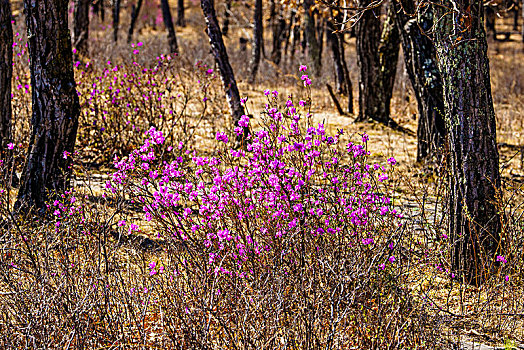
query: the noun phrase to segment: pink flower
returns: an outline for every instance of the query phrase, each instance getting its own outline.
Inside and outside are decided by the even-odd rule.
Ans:
[[[221,132],[217,132],[216,136],[216,140],[218,141],[222,141],[222,142],[226,143],[228,142],[228,138],[226,134]]]
[[[497,256],[496,259],[496,261],[501,262],[504,264],[508,262],[507,261],[504,256]]]
[[[7,146],[9,150],[15,149],[14,148],[14,143],[9,143]]]
[[[307,66],[305,65],[300,65],[299,70],[300,71],[306,71],[307,70]]]

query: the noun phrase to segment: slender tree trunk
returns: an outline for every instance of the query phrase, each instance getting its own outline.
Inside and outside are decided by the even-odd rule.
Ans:
[[[118,38],[119,21],[120,15],[120,10],[121,0],[113,0],[113,38],[114,42],[117,42]]]
[[[89,24],[89,14],[90,4],[91,0],[74,0],[73,33],[73,47],[75,47],[78,55],[86,56],[88,53]]]
[[[446,134],[444,116],[444,105],[441,76],[437,66],[436,51],[432,38],[428,36],[434,22],[432,6],[423,6],[418,8],[418,20],[410,17],[416,10],[414,0],[404,0],[395,3],[396,9],[396,19],[398,26],[401,30],[401,35],[405,64],[417,101],[419,114],[417,134],[418,143],[417,148],[417,161],[419,162],[430,156],[435,155],[444,143]]]
[[[185,27],[186,26],[185,13],[184,0],[177,0],[177,20],[176,24],[181,27]]]
[[[132,6],[131,19],[128,34],[127,42],[130,43],[132,40],[136,23],[137,20],[142,6],[143,0],[138,0],[136,6],[134,5]]]
[[[73,72],[71,39],[68,27],[68,0],[24,0],[28,38],[32,92],[32,115],[31,124],[32,128],[26,164],[22,173],[21,184],[15,208],[26,211],[32,208],[45,211],[46,200],[55,193],[61,193],[69,187],[71,171],[71,154],[73,153],[78,125],[79,103]]]
[[[168,41],[170,52],[174,53],[178,53],[178,48],[176,34],[174,27],[171,13],[168,0],[161,0],[162,11],[164,24],[168,32]]]
[[[491,91],[489,62],[487,54],[487,43],[482,18],[482,1],[471,3],[467,0],[459,0],[452,3],[444,0],[435,6],[436,15],[439,19],[435,31],[436,35],[435,40],[439,67],[443,82],[445,110],[445,116],[448,132],[450,152],[450,201],[449,205],[450,213],[449,224],[450,238],[453,242],[452,261],[452,270],[457,277],[469,284],[480,286],[486,279],[500,245],[501,219],[496,203],[501,183],[499,168],[499,158],[496,140],[496,124]]]
[[[394,19],[395,13],[391,4],[387,12],[387,16],[382,29],[380,21],[373,9],[365,10],[357,24],[357,56],[359,68],[359,115],[356,121],[364,121],[372,119],[389,126],[396,126],[395,122],[390,118],[390,105],[396,72],[400,43],[399,32]],[[370,0],[360,0],[359,7],[365,7],[370,5]]]
[[[327,27],[326,32],[326,38],[330,46],[332,52],[335,65],[336,79],[336,85],[337,93],[344,95],[348,94],[348,103],[347,114],[353,114],[353,101],[352,86],[344,56],[343,40],[340,33],[333,33],[336,29],[334,23],[331,21],[327,21],[326,24]]]
[[[230,108],[234,124],[237,125],[241,117],[245,112],[240,100],[240,95],[234,75],[233,69],[230,64],[226,49],[217,19],[213,0],[201,0],[201,5],[207,25],[206,31],[209,37],[213,55],[216,63],[219,69],[225,92]],[[244,136],[247,136],[248,131],[246,127]],[[240,137],[237,142],[241,141]]]
[[[105,13],[104,4],[103,0],[98,0],[92,2],[93,11],[96,15],[100,17],[101,21],[104,22],[105,18]]]
[[[320,50],[316,35],[315,22],[313,11],[314,0],[304,0],[303,6],[305,11],[304,18],[304,29],[305,41],[307,45],[309,58],[313,65],[313,70],[314,74],[319,74],[321,66],[320,55]]]
[[[282,57],[282,45],[287,43],[286,32],[286,21],[283,15],[282,11],[282,7],[280,5],[278,14],[278,18],[274,18],[272,21],[272,27],[273,31],[272,44],[271,60],[276,64],[279,65]]]
[[[9,0],[0,0],[0,159],[5,160],[8,158],[7,145],[11,140],[12,134],[12,126],[11,83],[13,68],[13,43],[12,16],[10,4]]]
[[[226,0],[225,7],[224,15],[224,19],[222,27],[222,32],[224,36],[227,36],[229,31],[230,17],[231,14],[232,0]]]
[[[254,27],[252,49],[252,56],[250,64],[250,72],[248,82],[252,84],[255,80],[259,65],[260,61],[261,54],[261,50],[263,39],[262,6],[262,0],[255,0],[254,21]]]

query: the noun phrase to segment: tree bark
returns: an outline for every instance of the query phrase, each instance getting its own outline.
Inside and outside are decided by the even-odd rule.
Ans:
[[[55,193],[60,193],[69,187],[71,171],[71,154],[73,153],[78,125],[79,103],[73,72],[71,39],[68,27],[68,0],[24,0],[28,38],[32,92],[32,116],[31,123],[32,131],[30,139],[27,160],[22,173],[21,184],[15,208],[27,211],[33,208],[43,212],[46,207],[46,201]]]
[[[398,27],[402,29],[401,34],[405,65],[417,100],[419,115],[417,133],[417,162],[421,161],[437,154],[438,150],[443,146],[446,134],[444,116],[444,105],[441,76],[437,66],[436,51],[433,41],[428,35],[433,25],[433,12],[431,6],[421,6],[416,10],[414,0],[402,0],[394,3],[396,8],[396,19]],[[419,18],[410,18],[417,10]]]
[[[118,38],[119,19],[120,17],[120,8],[121,0],[113,0],[113,38],[114,42],[117,42]]]
[[[100,17],[101,21],[104,22],[105,18],[105,10],[103,0],[96,0],[98,1],[93,1],[92,5],[93,9],[93,11],[96,15]]]
[[[373,9],[365,10],[357,24],[357,57],[359,68],[359,114],[356,121],[364,121],[372,119],[389,126],[397,126],[390,116],[390,105],[397,66],[400,43],[400,35],[394,19],[395,13],[391,3],[387,11],[387,16],[381,30],[381,21]],[[366,7],[370,5],[370,0],[360,0],[359,7]]]
[[[78,55],[86,56],[88,53],[89,22],[89,16],[90,0],[74,0],[73,33],[73,47],[75,47]]]
[[[282,45],[287,42],[286,31],[286,21],[282,12],[283,11],[281,5],[279,7],[278,15],[274,15],[279,18],[272,18],[272,27],[273,31],[272,40],[272,46],[271,59],[275,64],[279,65],[282,57]]]
[[[450,152],[450,187],[449,206],[450,212],[449,231],[453,245],[451,266],[455,276],[466,283],[478,286],[486,280],[500,244],[501,218],[496,203],[501,183],[499,168],[499,158],[496,140],[496,125],[490,83],[490,73],[486,37],[482,21],[482,1],[472,2],[465,0],[457,0],[452,3],[446,0],[434,6],[438,22],[435,29],[435,39],[439,69],[442,75],[444,93],[445,117],[448,132]]]
[[[11,83],[13,68],[13,43],[12,14],[9,0],[0,0],[0,159],[5,160],[8,158],[7,145],[11,140],[12,134],[12,114],[11,95],[12,91],[11,87]]]
[[[233,70],[230,64],[226,49],[217,19],[213,0],[201,0],[201,5],[207,26],[206,29],[210,42],[215,61],[219,69],[225,92],[229,105],[234,124],[237,125],[241,117],[245,112],[240,100],[240,96]],[[245,128],[244,138],[248,133],[247,128]],[[242,137],[238,137],[237,143],[241,141]]]
[[[252,84],[254,83],[260,62],[261,54],[261,48],[263,44],[263,37],[262,8],[262,0],[255,0],[254,21],[254,27],[252,49],[252,56],[250,64],[250,70],[248,82]]]
[[[177,0],[177,20],[176,24],[181,27],[185,27],[186,26],[185,13],[184,0]]]
[[[142,6],[143,0],[138,0],[136,6],[134,5],[132,6],[131,19],[128,34],[127,41],[129,44],[132,40],[136,23],[137,20]]]
[[[225,7],[224,15],[224,19],[222,29],[222,34],[225,36],[227,36],[229,31],[230,17],[231,10],[232,4],[232,0],[226,0]]]
[[[348,94],[348,104],[347,113],[352,114],[353,112],[353,99],[351,83],[347,69],[343,54],[342,40],[339,39],[340,33],[335,33],[336,29],[335,24],[331,20],[326,22],[327,29],[326,32],[326,37],[332,52],[333,60],[335,64],[336,82],[336,87],[337,93],[344,95]]]
[[[162,11],[164,24],[168,32],[168,42],[171,53],[178,53],[178,47],[175,29],[174,28],[171,12],[169,6],[168,0],[161,0]]]
[[[319,44],[317,40],[316,34],[315,21],[313,11],[314,0],[304,0],[303,6],[305,11],[304,18],[304,31],[305,41],[307,45],[309,58],[313,66],[313,74],[319,74],[321,66],[320,55],[320,49]]]

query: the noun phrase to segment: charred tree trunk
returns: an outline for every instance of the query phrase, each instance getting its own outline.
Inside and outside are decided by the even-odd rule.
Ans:
[[[405,0],[394,3],[396,7],[396,19],[398,26],[401,30],[401,36],[405,65],[417,100],[419,115],[417,133],[417,161],[419,162],[437,153],[444,143],[446,133],[444,117],[444,105],[441,76],[437,66],[436,51],[433,41],[426,33],[433,27],[433,12],[431,6],[419,7],[418,12],[418,19],[410,18],[409,14],[414,14],[416,10],[414,0]]]
[[[434,7],[439,20],[435,30],[436,35],[435,39],[439,69],[442,75],[445,107],[445,118],[448,131],[450,154],[450,176],[449,231],[453,245],[451,266],[453,272],[459,280],[478,286],[485,281],[493,265],[495,255],[499,248],[501,228],[501,219],[496,202],[501,184],[499,169],[499,158],[496,140],[496,124],[491,91],[490,74],[486,37],[482,21],[482,2],[471,3],[467,0],[459,0],[452,3],[444,0]],[[450,14],[448,9],[454,9]]]
[[[365,10],[357,24],[357,56],[359,68],[359,114],[356,121],[364,121],[372,119],[384,124],[395,127],[396,123],[390,118],[390,105],[396,72],[400,43],[399,32],[394,19],[395,14],[392,4],[388,8],[386,19],[382,27],[379,18],[373,9]],[[370,0],[363,0],[359,3],[360,7],[370,6]]]
[[[117,42],[118,38],[119,19],[120,17],[120,8],[121,0],[113,0],[113,38],[114,42]]]
[[[185,13],[184,0],[178,0],[177,3],[177,20],[176,24],[181,27],[185,27],[186,25],[185,17]]]
[[[31,122],[32,130],[26,164],[22,173],[21,184],[15,208],[27,211],[33,208],[41,212],[45,211],[47,200],[55,193],[61,193],[68,188],[71,174],[71,154],[73,153],[78,125],[79,103],[73,72],[71,39],[68,27],[68,0],[24,0],[28,38],[32,92],[32,117]]]
[[[254,27],[252,49],[252,56],[250,64],[250,70],[248,82],[252,84],[254,83],[260,62],[261,54],[261,48],[263,44],[263,37],[262,8],[262,0],[255,0],[254,21]]]
[[[321,66],[320,57],[320,50],[316,35],[315,20],[313,12],[314,0],[304,0],[303,4],[305,13],[304,16],[304,31],[305,41],[307,45],[308,53],[309,58],[313,65],[313,70],[314,74],[319,74]]]
[[[231,14],[232,0],[226,0],[225,7],[224,15],[224,19],[222,27],[222,34],[225,36],[227,36],[229,31],[230,17]]]
[[[240,100],[240,96],[239,92],[232,68],[230,64],[226,49],[216,16],[213,0],[201,0],[201,5],[207,25],[206,30],[209,37],[213,55],[216,63],[219,69],[225,92],[230,108],[234,124],[237,125],[241,117],[245,112]],[[244,136],[247,136],[248,132],[247,128],[245,128]],[[242,138],[237,139],[237,143],[241,141]]]
[[[74,0],[74,13],[73,20],[74,18],[73,29],[73,45],[76,49],[78,54],[85,57],[88,53],[89,22],[89,16],[90,0]]]
[[[168,42],[171,53],[178,53],[178,48],[176,34],[173,23],[171,12],[169,6],[168,0],[161,0],[162,13],[163,17],[164,24],[168,32]]]
[[[0,0],[0,159],[5,161],[8,157],[7,146],[11,139],[12,126],[11,83],[13,68],[13,43],[12,16],[10,4],[9,0]]]
[[[131,19],[128,34],[127,41],[129,44],[132,40],[136,23],[136,22],[138,18],[143,1],[144,0],[138,0],[136,6],[134,4],[132,7],[131,15]]]

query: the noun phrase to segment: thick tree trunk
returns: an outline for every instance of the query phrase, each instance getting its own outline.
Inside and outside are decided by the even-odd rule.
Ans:
[[[89,24],[89,14],[90,4],[91,0],[74,0],[73,33],[73,47],[75,47],[78,55],[86,56],[88,53]]]
[[[320,53],[320,49],[318,41],[316,35],[315,20],[313,12],[314,0],[304,0],[303,6],[305,11],[304,18],[304,31],[305,41],[307,45],[309,59],[313,66],[313,73],[318,74],[321,68]]]
[[[254,27],[252,47],[252,56],[250,64],[250,70],[248,82],[252,84],[254,83],[260,62],[261,52],[261,48],[263,44],[263,37],[262,8],[262,0],[255,0],[254,21]]]
[[[178,48],[176,34],[174,27],[171,13],[168,0],[161,0],[161,4],[164,24],[168,32],[168,42],[171,53],[178,53]]]
[[[21,184],[15,208],[26,211],[32,208],[45,211],[46,200],[54,193],[60,193],[68,188],[71,174],[71,154],[73,153],[78,125],[79,103],[73,72],[71,40],[67,19],[68,0],[24,0],[28,38],[32,92],[32,117],[31,122],[32,130],[26,164],[22,173]]]
[[[0,159],[5,161],[8,156],[7,145],[11,140],[12,116],[11,93],[11,83],[13,68],[13,43],[12,16],[10,4],[9,0],[0,0]]]
[[[444,92],[445,116],[448,131],[450,152],[450,218],[449,225],[450,237],[453,243],[452,260],[452,270],[457,277],[469,284],[480,285],[486,280],[500,244],[501,220],[496,203],[501,183],[499,168],[499,158],[496,141],[496,125],[490,83],[490,73],[485,32],[482,21],[482,2],[471,3],[467,0],[459,0],[452,3],[445,0],[435,6],[436,15],[439,19],[435,31],[436,35],[435,39],[439,68],[442,76]]]
[[[132,6],[131,19],[128,34],[127,42],[130,43],[132,40],[136,23],[136,22],[138,18],[143,1],[144,0],[138,0],[136,6],[134,5]]]
[[[120,8],[121,0],[113,0],[113,38],[114,42],[117,42],[118,38],[119,21],[120,15]]]
[[[229,31],[230,17],[231,14],[232,0],[226,0],[225,7],[224,15],[224,19],[222,27],[222,34],[225,36],[227,36]]]
[[[201,5],[207,25],[206,31],[209,37],[213,55],[216,63],[219,69],[225,92],[230,108],[234,124],[237,125],[241,117],[245,112],[240,100],[240,95],[231,65],[230,64],[226,49],[217,19],[213,0],[201,0]],[[247,136],[248,131],[246,127],[244,136]],[[241,141],[240,137],[237,141]]]
[[[93,11],[96,15],[100,17],[101,21],[104,22],[105,18],[105,11],[104,4],[103,0],[98,0],[92,2]]]
[[[405,0],[394,3],[396,7],[396,19],[398,27],[402,28],[401,35],[405,64],[417,101],[419,114],[417,134],[418,143],[417,148],[417,161],[421,161],[437,153],[444,143],[446,134],[444,116],[444,105],[441,76],[437,66],[436,51],[433,41],[428,35],[433,25],[433,13],[431,5],[418,8],[418,20],[409,16],[416,11],[414,0]]]
[[[186,27],[185,14],[184,0],[177,0],[177,20],[176,24],[181,27]]]
[[[373,9],[365,10],[357,24],[357,57],[359,68],[359,114],[356,121],[364,121],[372,119],[389,126],[396,126],[395,122],[390,118],[390,105],[397,66],[400,43],[400,35],[394,19],[395,13],[392,5],[389,5],[387,15],[382,30],[380,21]],[[361,0],[359,7],[365,7],[370,5],[370,0]]]

